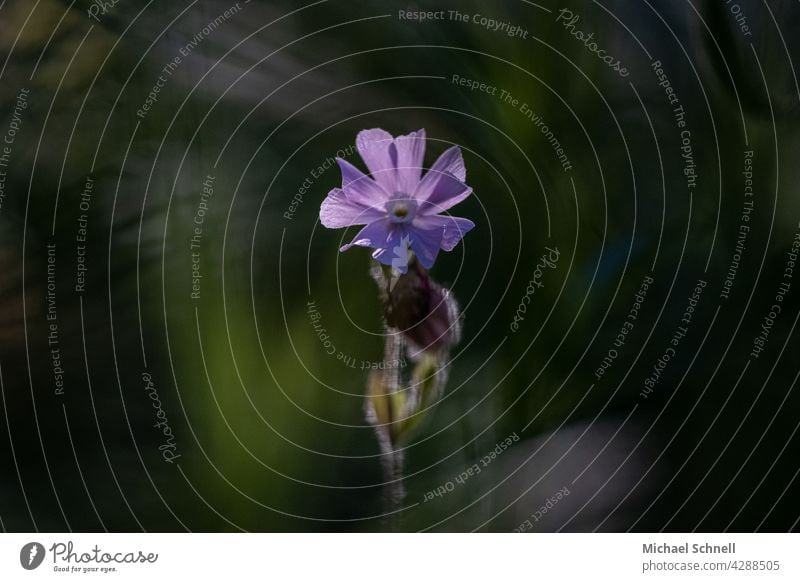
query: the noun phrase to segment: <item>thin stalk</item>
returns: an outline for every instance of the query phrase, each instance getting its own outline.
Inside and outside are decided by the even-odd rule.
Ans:
[[[384,506],[388,522],[392,530],[398,529],[399,521],[399,514],[405,494],[405,489],[403,481],[404,465],[404,453],[395,448],[395,436],[399,427],[398,422],[402,422],[401,411],[395,410],[398,400],[395,396],[402,387],[399,366],[387,366],[383,372],[386,390],[389,395],[388,401],[390,425],[376,428],[377,435],[382,455],[382,465],[384,481]],[[384,351],[384,363],[398,362],[403,348],[401,336],[396,330],[387,329]]]

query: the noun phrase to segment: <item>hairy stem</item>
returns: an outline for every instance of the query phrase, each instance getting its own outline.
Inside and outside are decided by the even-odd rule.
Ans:
[[[403,482],[404,460],[403,452],[394,449],[389,439],[381,436],[388,436],[385,431],[377,429],[378,439],[382,453],[381,460],[384,483],[384,518],[389,530],[395,531],[399,529],[402,505],[405,494],[405,487]]]

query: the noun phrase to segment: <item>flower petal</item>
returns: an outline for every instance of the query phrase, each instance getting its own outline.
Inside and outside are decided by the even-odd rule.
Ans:
[[[448,172],[452,174],[459,180],[463,182],[466,180],[466,171],[462,155],[461,150],[458,146],[452,146],[440,155],[428,172]]]
[[[406,231],[405,225],[392,224],[388,219],[381,219],[366,225],[355,237],[352,242],[341,247],[340,251],[344,252],[355,246],[369,247],[375,249],[372,255],[375,259],[398,270],[403,273],[407,272],[408,252],[410,245],[410,239]]]
[[[385,219],[379,219],[366,224],[351,242],[341,247],[339,251],[343,252],[348,250],[354,246],[358,246],[376,248],[380,248],[384,247],[391,234],[391,230],[389,221]]]
[[[342,174],[342,188],[347,194],[348,198],[367,206],[382,205],[388,200],[389,194],[377,183],[371,178],[350,163],[340,158],[336,158]]]
[[[360,131],[356,139],[356,146],[361,156],[373,177],[390,195],[395,189],[395,170],[397,163],[397,154],[392,135],[382,129],[376,128]]]
[[[474,228],[475,224],[471,220],[464,218],[448,216],[440,216],[440,218],[445,219],[445,229],[442,241],[442,249],[449,252],[458,244],[465,234]]]
[[[449,209],[463,200],[472,193],[472,189],[452,174],[448,172],[434,172],[432,168],[423,178],[414,196],[420,203],[418,212],[425,214],[437,214]]]
[[[372,253],[372,257],[380,262],[393,268],[402,273],[406,273],[408,269],[409,252],[411,247],[411,241],[407,232],[407,225],[393,225],[386,242],[385,246],[377,249]]]
[[[415,191],[420,181],[426,145],[426,133],[423,128],[413,133],[395,138],[394,142],[397,155],[396,190],[410,195]]]
[[[386,215],[383,209],[365,205],[350,198],[343,190],[337,188],[330,191],[320,208],[320,221],[326,228],[341,228],[356,225],[366,224],[380,219]]]
[[[444,231],[442,225],[432,221],[420,220],[415,220],[408,229],[408,231],[411,243],[411,247],[420,262],[427,269],[431,269],[441,247]]]
[[[432,229],[437,228],[442,230],[441,248],[446,251],[451,251],[463,237],[468,232],[474,228],[475,224],[470,220],[463,218],[446,215],[429,215],[415,218],[414,225],[426,229]]]

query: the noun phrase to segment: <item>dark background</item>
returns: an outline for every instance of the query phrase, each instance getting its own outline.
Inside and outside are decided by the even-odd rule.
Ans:
[[[361,128],[381,127],[396,135],[427,128],[429,165],[449,144],[461,145],[474,195],[453,210],[478,225],[452,253],[441,255],[431,276],[452,289],[464,313],[464,340],[454,352],[447,391],[406,453],[406,508],[393,526],[404,530],[511,531],[529,519],[532,531],[784,531],[798,528],[798,323],[800,280],[793,280],[759,358],[749,356],[780,284],[798,224],[798,6],[790,1],[738,1],[752,35],[743,35],[728,4],[716,1],[522,2],[249,2],[207,36],[184,58],[143,120],[136,116],[163,68],[210,22],[232,6],[225,2],[119,2],[96,22],[87,17],[88,2],[7,0],[0,9],[1,135],[5,135],[21,87],[31,91],[13,147],[0,217],[0,370],[0,521],[6,531],[344,531],[385,531],[378,445],[363,417],[364,373],[325,353],[310,324],[305,303],[314,300],[335,348],[360,362],[382,358],[380,307],[366,250],[336,251],[353,232],[325,230],[318,222],[319,202],[341,179],[335,166],[313,181],[290,220],[283,215],[311,171],[350,145]],[[542,117],[567,153],[573,169],[564,173],[546,136],[517,109],[495,97],[452,84],[455,73],[508,91]],[[66,390],[56,395],[47,336],[47,244],[56,243],[56,313]],[[685,110],[699,185],[687,190],[679,129],[650,63],[659,59]],[[397,10],[459,10],[522,26],[528,38],[512,38],[474,23],[401,21]],[[666,350],[699,278],[708,282],[687,333],[650,397],[641,397],[644,380]],[[753,150],[754,212],[729,299],[720,297],[737,241],[742,212],[745,150]],[[192,266],[189,241],[204,179],[216,176],[203,231],[201,300],[191,300]],[[654,279],[635,326],[610,370],[599,380],[594,377],[647,274]],[[77,219],[86,176],[96,180],[88,217],[87,288],[75,293]],[[562,6],[581,16],[576,25],[627,66],[629,77],[617,76],[555,20]],[[515,334],[509,326],[546,245],[562,252]],[[479,474],[427,503],[424,493],[446,485],[515,432],[520,439]],[[150,373],[181,457],[168,464],[158,450],[164,441],[142,376]],[[571,492],[535,520],[531,516],[564,486]]]

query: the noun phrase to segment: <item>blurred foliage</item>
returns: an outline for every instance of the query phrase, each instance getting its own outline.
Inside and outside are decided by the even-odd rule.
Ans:
[[[569,483],[595,454],[601,468],[582,500],[613,479],[593,503],[598,514],[566,529],[689,529],[722,496],[700,529],[724,529],[742,506],[732,528],[787,529],[798,515],[794,433],[800,401],[794,392],[797,342],[790,334],[798,303],[793,292],[769,340],[769,353],[736,384],[752,338],[769,307],[797,226],[798,86],[787,53],[797,61],[799,12],[791,2],[740,2],[754,33],[745,40],[721,2],[571,2],[580,25],[628,65],[630,78],[617,77],[546,12],[525,1],[486,2],[251,2],[209,35],[180,63],[146,116],[137,115],[163,68],[205,26],[232,5],[216,0],[193,3],[119,3],[97,24],[86,17],[86,3],[7,1],[0,12],[4,129],[21,86],[32,90],[0,211],[3,408],[0,455],[0,516],[7,530],[383,530],[378,446],[362,415],[367,363],[382,358],[380,304],[365,251],[336,252],[354,232],[326,231],[316,222],[320,200],[341,181],[335,166],[316,177],[311,172],[352,144],[359,129],[379,126],[395,134],[428,129],[428,163],[451,144],[461,145],[474,195],[456,209],[478,225],[452,253],[441,255],[432,274],[453,291],[465,313],[463,342],[454,354],[447,394],[406,454],[408,504],[401,528],[511,530],[535,503],[515,500],[551,466],[539,461],[565,434],[575,436],[577,460],[553,464],[538,500]],[[756,210],[731,299],[723,304],[701,349],[733,251],[741,208],[743,149],[755,150]],[[698,277],[710,282],[689,336],[652,399],[640,399],[641,381],[664,350]],[[68,388],[64,397],[54,397],[46,335],[46,243],[58,242],[58,315]],[[701,186],[689,200],[674,118],[650,65],[660,59],[687,113]],[[484,14],[528,28],[529,39],[513,39],[471,23],[397,21],[397,11],[419,8]],[[501,98],[453,85],[454,74],[507,90],[544,119],[566,151],[573,169],[565,174],[538,127]],[[627,346],[603,382],[592,381],[647,272],[656,280]],[[88,174],[97,180],[90,210],[87,292],[73,293],[75,236],[80,197]],[[523,440],[488,470],[437,502],[421,503],[424,495],[465,470],[515,431]],[[557,246],[562,256],[515,334],[508,327],[546,245]],[[158,447],[164,442],[140,378],[145,368],[152,374],[182,457],[177,465],[163,462]],[[200,300],[190,299],[192,264],[189,244],[204,181],[211,174],[215,184],[202,232]],[[305,304],[315,301],[340,359],[326,353],[309,322]],[[593,423],[620,423],[637,407],[625,431],[594,434]],[[284,215],[305,180],[312,181],[290,220]],[[623,472],[613,473],[629,452],[634,456]],[[725,487],[746,460],[748,469]]]

